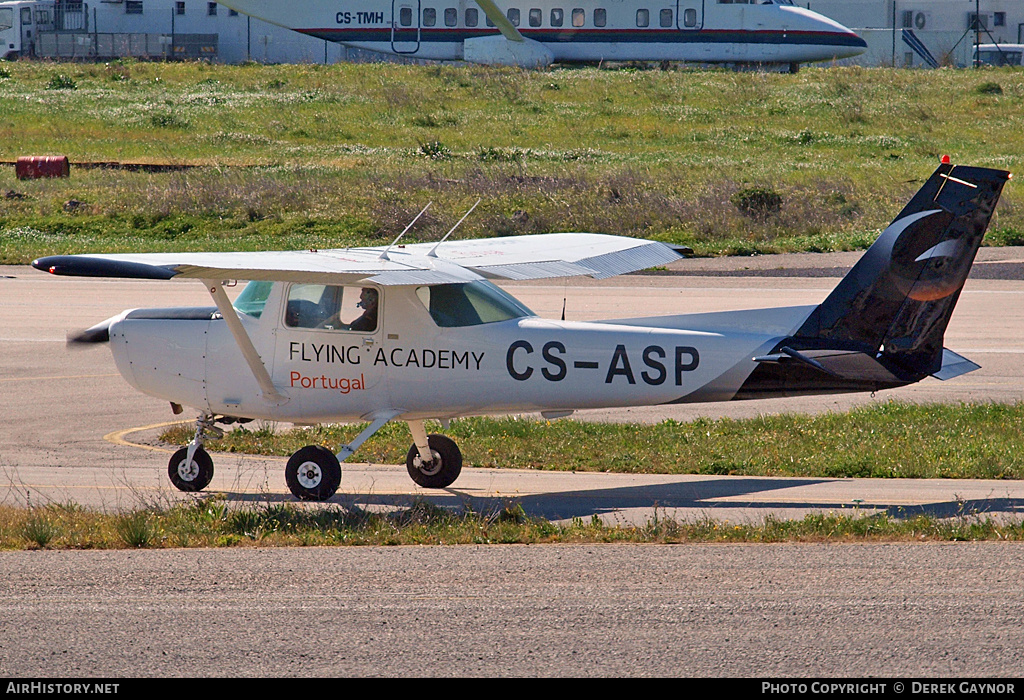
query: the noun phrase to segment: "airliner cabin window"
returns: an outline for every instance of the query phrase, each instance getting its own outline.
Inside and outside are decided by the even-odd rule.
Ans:
[[[447,8],[444,12],[444,20],[445,26],[449,27],[453,27],[457,26],[458,12],[456,8]]]
[[[684,19],[683,17],[685,27],[695,27],[697,23],[697,14],[696,10],[691,8],[684,11]]]
[[[423,26],[430,27],[434,26],[436,23],[436,8],[424,8],[422,12],[422,22]]]
[[[649,9],[638,9],[636,15],[636,27],[649,27]]]
[[[507,16],[512,25],[518,27],[520,23],[520,10],[517,8],[509,8],[507,12]]]
[[[606,26],[607,18],[607,10],[602,8],[594,9],[594,26],[598,27],[602,27]]]
[[[533,8],[529,10],[529,26],[534,27],[540,27],[542,23],[542,10],[538,8]]]
[[[661,9],[659,19],[661,28],[667,28],[673,26],[673,11],[670,9]]]
[[[563,9],[557,8],[551,10],[550,17],[550,23],[552,27],[559,27],[563,26],[564,18],[564,14]]]
[[[467,8],[465,11],[465,25],[468,27],[477,27],[479,22],[479,11],[475,8]]]
[[[399,22],[401,26],[407,27],[412,25],[412,7],[401,7],[399,15]]]
[[[572,27],[583,27],[585,23],[585,12],[582,8],[577,8],[572,10]]]

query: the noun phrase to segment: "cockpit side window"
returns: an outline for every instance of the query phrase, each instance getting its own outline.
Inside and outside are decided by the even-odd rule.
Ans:
[[[490,282],[480,281],[468,283],[417,288],[417,295],[438,327],[462,327],[479,325],[535,315],[531,310]]]
[[[288,291],[285,313],[285,325],[289,328],[368,332],[377,331],[380,290],[372,287],[344,286],[315,284],[292,284]]]

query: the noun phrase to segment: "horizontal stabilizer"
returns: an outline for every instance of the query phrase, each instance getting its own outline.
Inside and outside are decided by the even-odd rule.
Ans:
[[[930,375],[943,381],[980,369],[980,365],[977,364],[952,351],[947,348],[943,348],[942,359],[942,364],[940,370]]]

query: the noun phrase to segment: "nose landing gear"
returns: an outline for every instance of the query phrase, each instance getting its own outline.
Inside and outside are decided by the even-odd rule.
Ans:
[[[208,412],[197,417],[195,436],[189,445],[175,452],[168,463],[168,474],[173,485],[178,489],[185,492],[198,492],[208,486],[214,475],[214,468],[212,459],[203,447],[207,434],[223,437],[223,431],[215,425],[216,417]]]

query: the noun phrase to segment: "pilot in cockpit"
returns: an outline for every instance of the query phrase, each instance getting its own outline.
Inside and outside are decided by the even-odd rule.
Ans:
[[[371,288],[362,288],[357,306],[363,309],[363,313],[357,319],[353,321],[349,327],[350,330],[359,331],[371,331],[376,330],[377,324],[378,302],[378,290]]]

